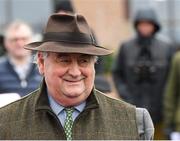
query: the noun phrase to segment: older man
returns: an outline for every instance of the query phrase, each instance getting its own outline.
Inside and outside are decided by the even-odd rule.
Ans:
[[[115,139],[128,139],[132,140],[139,139],[152,139],[154,130],[151,119],[147,111],[143,109],[137,109],[133,106],[122,101],[110,98],[94,88],[94,80],[95,74],[94,65],[99,55],[107,55],[111,53],[111,51],[95,44],[94,40],[87,23],[85,19],[82,15],[58,14],[54,14],[49,19],[45,32],[43,41],[32,43],[25,47],[26,49],[35,50],[37,51],[37,62],[40,73],[45,77],[40,88],[32,93],[28,96],[5,107],[0,110],[0,139],[41,139],[76,140]]]
[[[14,21],[9,25],[5,31],[4,41],[4,45],[7,51],[7,52],[4,56],[0,58],[0,94],[5,93],[17,93],[22,97],[38,88],[38,86],[43,78],[39,75],[36,65],[32,63],[32,56],[31,51],[27,50],[23,48],[24,45],[30,43],[32,40],[32,31],[29,25],[21,21]]]

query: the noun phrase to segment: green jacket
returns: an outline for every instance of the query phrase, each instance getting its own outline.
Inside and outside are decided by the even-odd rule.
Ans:
[[[164,102],[164,120],[165,128],[174,131],[179,131],[180,133],[180,52],[179,52],[177,53],[176,53],[173,59],[171,68],[169,76],[165,93]]]
[[[138,133],[136,122],[136,118],[135,107],[128,104],[122,101],[113,99],[108,97],[96,90],[94,90],[88,98],[86,102],[86,106],[83,112],[78,116],[74,122],[73,127],[73,139],[78,140],[99,140],[97,139],[106,140],[104,139],[113,140],[123,140],[127,139],[131,140],[135,140],[139,138]],[[64,130],[58,118],[53,112],[49,105],[48,99],[46,91],[46,85],[43,83],[40,89],[37,90],[25,97],[20,100],[15,102],[0,109],[0,139],[10,139],[8,140],[15,139],[27,140],[37,139],[46,140],[50,139],[55,140],[64,140],[66,139]]]

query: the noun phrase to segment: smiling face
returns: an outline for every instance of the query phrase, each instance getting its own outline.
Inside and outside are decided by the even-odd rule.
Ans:
[[[38,59],[37,61],[39,70],[42,75],[44,75],[48,90],[49,94],[60,104],[64,106],[74,106],[79,104],[86,100],[86,99],[90,94],[93,88],[95,75],[94,65],[95,63],[95,57],[88,55],[83,54],[63,53],[50,53],[45,57],[44,57],[42,52],[38,52]]]

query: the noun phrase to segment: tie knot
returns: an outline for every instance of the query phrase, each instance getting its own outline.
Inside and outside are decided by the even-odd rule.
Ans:
[[[73,113],[74,109],[73,107],[67,107],[69,108],[65,108],[65,110],[67,114],[68,115]]]

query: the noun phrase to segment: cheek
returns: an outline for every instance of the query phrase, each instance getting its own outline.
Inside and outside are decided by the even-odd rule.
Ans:
[[[87,78],[88,81],[86,82],[90,84],[89,85],[94,82],[95,74],[95,70],[93,66],[92,68],[88,68],[86,71],[86,75],[88,79]]]
[[[5,44],[5,48],[9,51],[10,51],[10,52],[14,50],[15,46],[14,48],[14,45],[8,42]]]
[[[66,68],[60,67],[56,65],[51,65],[53,64],[47,65],[46,63],[45,67],[44,72],[46,76],[47,76],[54,81],[56,80],[54,79],[59,79],[60,78],[66,74],[67,70]]]

